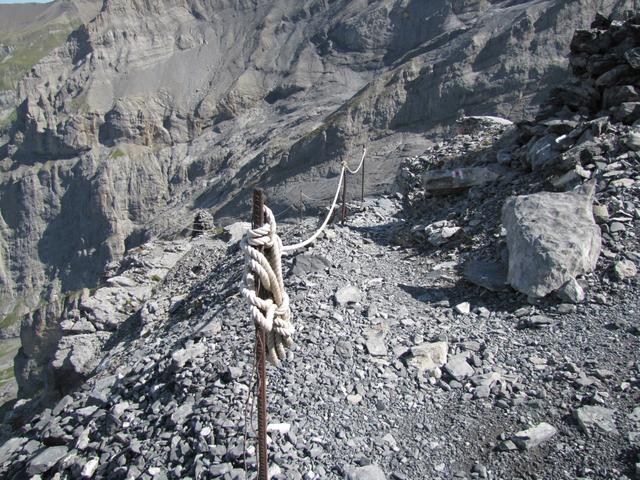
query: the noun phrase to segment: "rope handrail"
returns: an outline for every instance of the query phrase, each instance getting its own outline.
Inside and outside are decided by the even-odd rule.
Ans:
[[[306,240],[292,245],[283,246],[281,250],[284,253],[292,252],[307,246],[317,239],[327,226],[331,219],[340,194],[340,192],[347,171],[353,174],[357,173],[362,167],[367,152],[366,147],[363,147],[363,154],[359,165],[355,171],[350,169],[345,161],[342,162],[342,169],[339,177],[339,181],[336,190],[331,206],[323,222],[317,231],[310,237]]]

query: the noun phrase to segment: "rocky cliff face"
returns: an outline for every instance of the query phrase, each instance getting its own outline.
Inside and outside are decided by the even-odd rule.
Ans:
[[[274,208],[289,206],[302,190],[312,197],[321,197],[333,188],[335,167],[369,136],[372,155],[367,191],[388,190],[401,157],[415,145],[425,144],[425,133],[440,130],[462,114],[499,114],[515,119],[524,118],[562,72],[572,29],[590,24],[596,10],[621,12],[626,2],[606,0],[556,1],[399,1],[325,0],[252,2],[165,0],[153,3],[130,0],[106,0],[98,17],[75,31],[65,44],[35,66],[19,85],[20,104],[9,141],[0,152],[0,292],[5,299],[36,298],[54,278],[64,292],[98,284],[105,265],[132,247],[155,236],[170,236],[183,229],[193,208],[205,207],[221,215],[236,215],[245,200],[247,189],[258,182],[267,187]]]

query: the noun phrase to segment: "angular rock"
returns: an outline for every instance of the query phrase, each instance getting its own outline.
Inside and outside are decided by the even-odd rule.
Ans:
[[[628,134],[624,140],[624,142],[631,150],[636,151],[640,151],[640,131],[633,131]]]
[[[433,371],[437,368],[441,367],[447,362],[448,346],[448,342],[438,341],[440,342],[424,343],[413,346],[410,350],[410,355],[408,363],[416,367],[421,371]]]
[[[323,272],[332,265],[327,258],[321,256],[309,254],[302,254],[297,256],[296,256],[294,265],[291,272],[301,278],[309,274]]]
[[[99,464],[99,458],[96,457],[89,460],[84,466],[81,471],[81,475],[83,479],[88,479],[92,478],[96,471]]]
[[[632,261],[627,259],[623,259],[615,263],[613,267],[613,271],[616,279],[622,281],[631,278],[635,277],[637,274],[637,268]]]
[[[559,288],[571,279],[594,269],[599,255],[601,246],[600,229],[595,223],[592,212],[592,195],[577,192],[559,193],[542,192],[535,194],[509,198],[503,207],[502,220],[507,233],[507,243],[509,254],[508,281],[515,289],[531,297],[542,297]]]
[[[57,390],[64,392],[69,391],[89,376],[89,375],[98,364],[100,359],[99,353],[107,335],[103,333],[97,333],[95,334],[86,334],[66,336],[61,339],[58,345],[58,349],[53,358],[51,364]]]
[[[617,121],[627,123],[625,124],[630,124],[640,119],[640,102],[622,102],[614,111],[614,117]]]
[[[345,480],[386,480],[386,477],[382,469],[377,465],[371,464],[373,465],[369,465],[361,467],[355,467],[347,468],[345,472]]]
[[[556,291],[556,294],[560,300],[570,303],[574,303],[575,304],[583,302],[585,298],[585,293],[583,289],[579,283],[573,278],[570,278],[561,288]]]
[[[636,47],[629,50],[625,52],[624,56],[628,63],[633,69],[640,70],[640,47]]]
[[[527,148],[526,158],[529,165],[533,171],[538,171],[552,166],[559,153],[556,149],[556,135],[547,135],[538,139],[532,139]]]
[[[359,289],[352,285],[348,285],[338,289],[334,295],[334,300],[338,306],[345,306],[349,304],[356,303],[360,302],[362,295]]]
[[[545,422],[541,423],[528,429],[518,432],[512,437],[512,441],[522,450],[528,450],[536,447],[552,438],[557,433],[557,429],[551,425]]]
[[[459,304],[458,304],[454,307],[457,313],[461,314],[462,315],[469,314],[471,310],[471,306],[469,302],[463,302]]]
[[[474,369],[467,363],[467,359],[465,355],[456,355],[449,358],[447,362],[444,366],[444,371],[450,375],[453,379],[460,382],[466,378],[471,377],[474,373]]]
[[[65,446],[53,446],[45,449],[36,454],[29,462],[27,466],[27,473],[30,475],[36,475],[44,473],[48,471],[56,465],[61,459],[67,455],[69,449]]]
[[[204,342],[199,342],[188,345],[183,348],[178,350],[172,354],[172,365],[175,369],[179,369],[185,366],[186,363],[195,359],[203,355],[206,350],[206,346]]]
[[[503,290],[508,286],[507,279],[507,264],[485,260],[473,260],[466,263],[463,271],[463,275],[465,279],[474,284],[482,287],[491,291],[499,291]]]
[[[427,239],[432,245],[437,246],[443,245],[447,242],[457,233],[462,229],[445,220],[433,223],[425,227],[424,231],[427,237]]]
[[[4,464],[8,460],[18,451],[22,448],[25,443],[27,443],[28,439],[23,437],[14,437],[5,441],[0,447],[0,465]]]
[[[370,355],[375,356],[387,356],[387,349],[385,344],[383,335],[379,334],[375,334],[368,337],[365,344],[368,351]]]
[[[611,107],[617,106],[625,102],[636,102],[640,101],[640,92],[635,86],[629,85],[625,85],[621,86],[616,86],[605,89],[603,96],[603,108],[607,109]]]
[[[588,406],[583,406],[574,411],[574,415],[580,427],[584,433],[590,433],[591,429],[595,428],[605,433],[617,433],[617,430],[614,418],[614,411],[605,407],[586,405]]]

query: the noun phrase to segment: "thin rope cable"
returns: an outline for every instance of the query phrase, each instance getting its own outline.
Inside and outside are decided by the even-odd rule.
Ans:
[[[327,200],[329,198],[313,198],[308,195],[307,195],[304,191],[300,194],[309,200],[316,202],[323,202]]]
[[[357,173],[362,167],[367,152],[366,147],[363,147],[363,154],[359,165],[356,170],[351,170],[348,166],[346,162],[342,162],[342,168],[339,181],[333,201],[328,213],[324,221],[320,227],[311,237],[304,241],[292,245],[282,246],[282,252],[284,253],[291,252],[305,247],[317,239],[317,238],[324,230],[328,224],[332,216],[339,197],[343,182],[347,171],[353,174]]]
[[[346,167],[343,165],[340,175],[338,186],[336,190],[332,204],[326,217],[324,221],[320,227],[311,237],[304,241],[292,245],[282,246],[282,253],[291,252],[305,247],[317,239],[320,234],[321,234],[328,224],[333,214],[333,212],[337,203],[346,172]]]
[[[348,166],[346,162],[343,162],[343,165],[349,173],[354,174],[358,173],[364,163],[364,160],[367,152],[366,147],[363,147],[363,152],[362,157],[360,163],[356,169],[355,170],[351,170]]]

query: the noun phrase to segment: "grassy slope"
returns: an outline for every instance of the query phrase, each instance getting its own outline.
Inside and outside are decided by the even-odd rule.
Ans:
[[[38,62],[56,48],[62,45],[70,33],[80,25],[83,21],[87,21],[98,12],[101,1],[84,1],[58,0],[51,4],[0,5],[0,93],[14,90],[22,77]],[[0,117],[0,130],[6,128],[13,121],[10,110]],[[9,47],[10,52],[8,54],[3,47]]]

